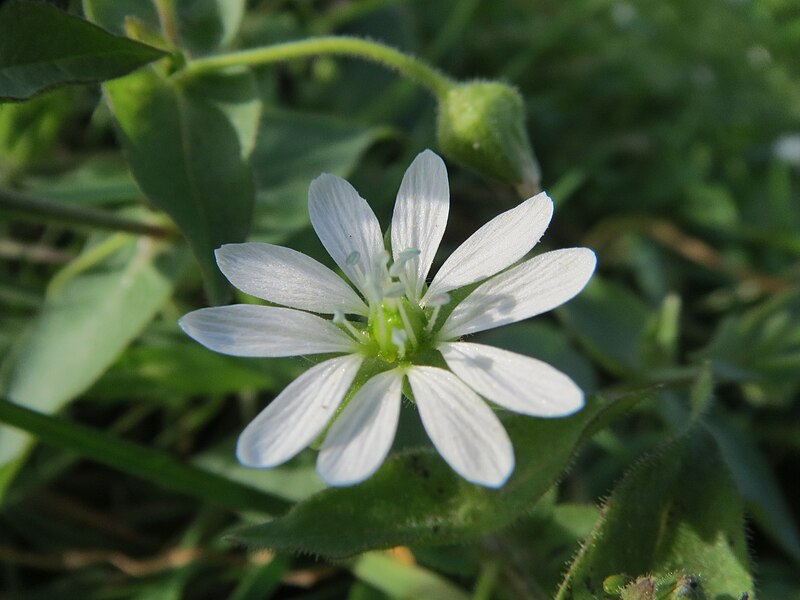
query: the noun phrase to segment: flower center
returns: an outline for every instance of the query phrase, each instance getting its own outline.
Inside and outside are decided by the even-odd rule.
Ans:
[[[366,352],[386,362],[393,363],[410,360],[422,348],[427,348],[432,338],[431,332],[440,308],[449,298],[433,306],[420,307],[416,293],[415,282],[408,274],[407,265],[419,257],[419,250],[413,248],[402,251],[393,263],[386,252],[376,258],[377,263],[366,269],[359,252],[352,252],[347,259],[348,265],[355,267],[369,310],[366,322],[349,322],[341,312],[334,315],[334,322],[341,326],[365,347]]]

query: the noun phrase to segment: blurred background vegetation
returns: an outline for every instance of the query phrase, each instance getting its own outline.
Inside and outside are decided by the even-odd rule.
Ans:
[[[517,87],[525,101],[529,131],[556,213],[540,249],[587,245],[599,255],[598,274],[582,295],[552,314],[481,336],[483,340],[547,360],[574,377],[588,393],[660,385],[648,398],[586,443],[566,477],[512,527],[456,547],[398,549],[390,562],[372,553],[346,563],[244,550],[221,539],[247,517],[213,501],[171,491],[51,445],[38,445],[22,464],[0,471],[0,596],[7,598],[234,598],[372,599],[414,597],[552,598],[575,554],[598,518],[600,504],[637,459],[686,427],[689,386],[710,363],[715,397],[705,417],[746,508],[746,532],[760,599],[800,599],[800,484],[800,268],[800,4],[792,0],[651,0],[357,1],[266,0],[249,2],[234,48],[248,48],[324,34],[367,36],[423,58],[458,80],[499,79]],[[247,471],[233,464],[232,441],[254,412],[306,367],[303,361],[232,359],[210,353],[182,336],[176,318],[206,302],[199,270],[183,250],[164,252],[154,273],[142,272],[134,259],[155,237],[100,233],[90,228],[6,215],[0,223],[0,343],[6,394],[50,412],[69,403],[63,416],[270,492],[292,503],[321,489],[310,450],[273,472]],[[321,258],[324,253],[309,226],[306,207],[307,184],[323,170],[348,177],[387,227],[399,181],[410,160],[425,147],[436,149],[436,102],[424,91],[375,64],[323,57],[255,69],[263,109],[251,159],[257,202],[251,238],[286,245]],[[150,212],[119,148],[111,114],[96,86],[60,88],[24,103],[0,105],[0,178],[3,186],[68,206],[100,209],[167,227],[164,216]],[[493,216],[521,200],[513,188],[449,163],[452,203],[444,253]],[[189,47],[198,56],[208,51],[202,21]],[[135,294],[113,299],[131,278],[143,280]],[[49,310],[58,296],[77,312]],[[47,347],[21,366],[19,354]],[[92,324],[92,317],[106,309],[110,319]]]

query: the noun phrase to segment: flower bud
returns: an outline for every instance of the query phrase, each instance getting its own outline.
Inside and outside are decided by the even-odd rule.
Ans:
[[[521,96],[512,86],[486,80],[454,85],[439,98],[437,133],[439,144],[445,155],[467,167],[493,178],[514,185],[526,195],[532,195],[539,191],[540,173],[525,127],[525,113]]]

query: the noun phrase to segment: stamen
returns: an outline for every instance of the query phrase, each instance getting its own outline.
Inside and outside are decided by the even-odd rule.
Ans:
[[[399,298],[403,296],[405,292],[405,286],[399,282],[395,282],[383,290],[384,297],[389,298]]]
[[[372,278],[368,278],[366,282],[365,287],[365,292],[367,292],[370,297],[369,299],[375,304],[380,304],[384,296],[384,291],[383,287],[380,282],[377,281]]]
[[[346,263],[353,268],[356,281],[353,282],[360,288],[366,291],[369,283],[358,261],[360,256],[358,252],[354,250],[348,257]],[[354,256],[356,257],[355,262],[351,264],[350,261]]]
[[[407,262],[419,256],[420,254],[420,250],[415,248],[409,248],[399,253],[397,258],[389,269],[389,275],[392,277],[397,277],[404,272],[404,267]]]
[[[445,305],[449,303],[451,298],[449,294],[445,293],[441,293],[439,294],[435,294],[426,300],[426,306],[431,307],[440,307]]]
[[[435,324],[439,314],[441,307],[439,306],[435,306],[429,318],[425,328],[425,331],[430,334]]]
[[[376,260],[376,272],[381,272],[385,276],[389,275],[388,265],[390,261],[389,254],[385,250],[377,255]]]
[[[399,313],[404,326],[406,336],[411,342],[413,347],[417,347],[418,341],[415,333],[408,317],[405,309],[401,301],[398,305]]]
[[[431,333],[432,330],[438,318],[439,313],[442,307],[450,302],[450,295],[446,293],[442,293],[440,294],[436,294],[429,299],[426,306],[432,306],[433,310],[429,318],[425,329],[427,333]]]
[[[396,329],[392,329],[391,339],[392,343],[397,347],[398,356],[401,360],[405,355],[405,345],[407,337],[406,332],[402,330]]]
[[[357,251],[353,251],[347,256],[346,261],[347,266],[355,266],[360,260],[360,253]]]
[[[363,337],[360,331],[351,323],[347,320],[343,311],[339,309],[334,312],[332,322],[338,325],[342,325],[351,336],[358,342],[363,342]]]

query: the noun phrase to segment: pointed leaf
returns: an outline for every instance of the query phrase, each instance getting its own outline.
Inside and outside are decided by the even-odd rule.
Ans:
[[[232,42],[238,31],[245,11],[245,0],[177,0],[175,5],[179,26],[182,45],[195,53],[206,53],[228,45]]]
[[[360,556],[351,569],[356,577],[380,590],[393,600],[401,600],[413,598],[435,598],[439,600],[467,600],[469,596],[453,584],[435,573],[415,564],[407,564],[386,553],[373,552]]]
[[[106,97],[118,123],[120,139],[135,178],[150,200],[168,213],[186,236],[203,271],[211,303],[220,304],[228,293],[227,283],[216,267],[213,251],[224,243],[242,241],[249,231],[254,197],[254,186],[247,159],[258,117],[258,102],[251,75],[244,72],[214,73],[211,81],[195,80],[186,82],[162,76],[149,68],[104,85]]]
[[[185,465],[164,452],[117,438],[110,434],[74,423],[60,417],[50,416],[21,406],[0,398],[0,422],[30,433],[42,441],[65,449],[167,488],[195,497],[239,510],[255,510],[271,513],[283,511],[289,505],[286,501],[250,486],[194,466]]]
[[[108,368],[127,345],[145,326],[170,295],[176,282],[188,264],[188,253],[182,248],[169,248],[149,239],[138,239],[116,233],[102,243],[118,245],[110,255],[63,283],[56,276],[44,306],[35,322],[3,365],[2,394],[13,401],[45,413],[55,413],[70,400],[83,392]],[[28,438],[16,431],[0,427],[0,472],[10,476],[29,443]],[[83,260],[101,245],[96,245],[77,258],[75,262]]]
[[[133,40],[112,34],[78,17],[62,11],[46,3],[13,1],[6,4],[0,11],[0,99],[23,100],[51,87],[71,83],[93,83],[122,76],[139,67],[164,56],[164,52]]]
[[[554,420],[514,417],[503,422],[513,442],[517,462],[514,473],[502,489],[492,490],[469,484],[454,473],[434,451],[428,450],[401,453],[391,457],[374,476],[359,486],[325,490],[300,503],[286,515],[264,524],[237,531],[232,537],[237,542],[255,546],[265,546],[278,550],[309,552],[331,557],[345,557],[368,549],[383,548],[404,544],[422,545],[456,543],[507,525],[525,510],[559,478],[594,423],[639,400],[645,393],[639,392],[612,401],[596,398],[589,399],[586,409],[568,418]]]
[[[714,439],[699,425],[666,447],[648,457],[631,470],[613,492],[592,535],[575,560],[557,596],[558,600],[603,598],[603,582],[608,576],[626,574],[635,577],[647,575],[664,576],[674,572],[695,577],[708,599],[739,598],[745,593],[753,595],[753,582],[750,572],[741,502]]]

